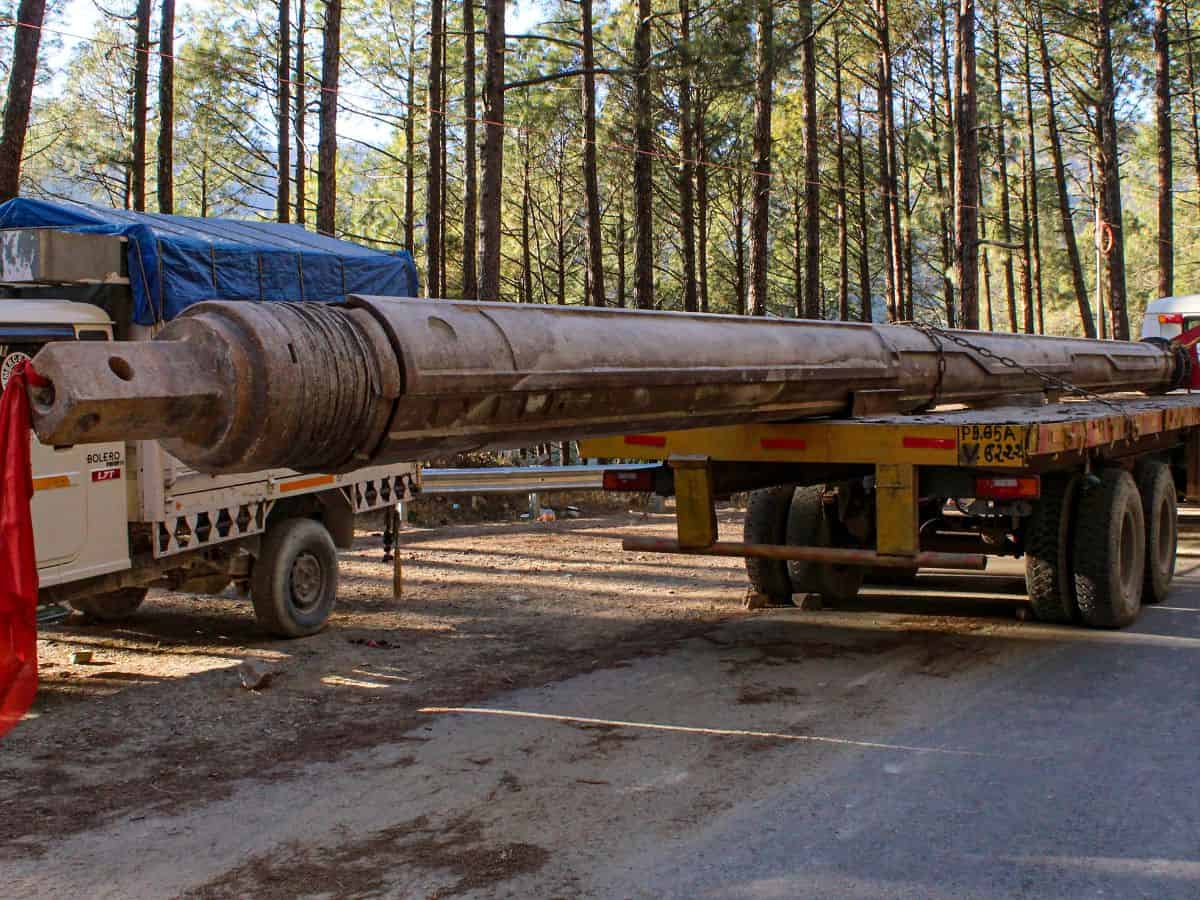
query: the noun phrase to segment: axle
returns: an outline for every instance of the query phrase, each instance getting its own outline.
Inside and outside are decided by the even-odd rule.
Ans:
[[[39,352],[34,367],[51,385],[32,394],[34,427],[42,441],[56,445],[115,440],[162,439],[167,450],[198,470],[216,473],[283,467],[313,471],[332,471],[487,447],[510,447],[582,437],[847,414],[864,396],[881,399],[888,410],[915,411],[936,403],[977,404],[1008,396],[1052,394],[1040,372],[1092,392],[1166,392],[1183,380],[1186,366],[1174,349],[1156,344],[971,332],[931,334],[903,326],[462,301],[353,297],[346,304],[209,302],[195,305],[146,343],[55,343]],[[950,334],[967,338],[974,348],[957,345]]]

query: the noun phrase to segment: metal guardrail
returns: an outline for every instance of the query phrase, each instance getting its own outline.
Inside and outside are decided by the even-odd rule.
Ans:
[[[535,493],[544,491],[601,489],[604,471],[616,468],[627,470],[659,467],[653,464],[608,466],[594,465],[495,467],[491,468],[424,468],[421,472],[421,494]]]

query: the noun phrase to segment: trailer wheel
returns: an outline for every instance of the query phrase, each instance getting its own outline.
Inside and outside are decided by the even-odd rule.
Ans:
[[[320,631],[326,623],[336,601],[338,584],[338,571],[336,550],[329,532],[317,521],[305,518],[292,518],[278,521],[267,532],[251,574],[251,597],[259,624],[276,636],[291,638],[307,636]]]
[[[1132,476],[1122,469],[1110,468],[1101,473],[1099,484],[1084,490],[1078,504],[1073,560],[1076,599],[1083,621],[1091,627],[1118,628],[1132,623],[1140,613],[1145,559],[1145,527],[1141,500]]]
[[[814,546],[818,544],[824,516],[822,505],[823,488],[819,486],[804,486],[796,488],[790,505],[784,542],[790,546]],[[792,592],[802,594],[820,592],[819,577],[819,564],[811,561],[789,560],[785,564]]]
[[[1029,520],[1025,536],[1025,562],[1027,591],[1035,618],[1045,622],[1065,624],[1079,620],[1079,612],[1074,599],[1074,575],[1071,564],[1074,517],[1081,479],[1078,475],[1046,477],[1042,483],[1042,493]]]
[[[748,501],[744,525],[744,540],[749,543],[781,545],[786,542],[789,515],[795,486],[785,485],[755,491],[751,493]],[[745,561],[748,578],[754,591],[767,596],[777,603],[789,603],[793,592],[786,561],[747,557]]]
[[[75,609],[99,621],[113,622],[121,621],[133,615],[143,602],[149,590],[143,587],[134,587],[88,597],[69,600],[70,605]]]
[[[1175,572],[1177,545],[1177,522],[1178,510],[1175,486],[1168,464],[1154,459],[1138,466],[1135,472],[1138,489],[1141,497],[1145,527],[1145,559],[1142,602],[1146,604],[1160,603],[1165,599]]]
[[[822,500],[824,489],[818,486],[796,488],[791,505],[786,535],[786,544],[793,546],[835,547],[845,545],[838,534],[838,524],[829,512]],[[792,560],[786,564],[793,593],[818,593],[826,603],[833,605],[853,599],[860,591],[865,571],[857,566],[839,566],[821,562]]]

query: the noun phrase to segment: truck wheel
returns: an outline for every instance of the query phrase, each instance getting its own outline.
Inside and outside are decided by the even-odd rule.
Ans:
[[[1081,479],[1078,475],[1046,477],[1042,483],[1042,493],[1028,522],[1025,538],[1025,562],[1027,591],[1034,615],[1040,621],[1064,624],[1078,621],[1079,615],[1074,598],[1074,577],[1071,565],[1072,529]]]
[[[319,521],[303,518],[292,518],[278,521],[267,532],[251,574],[251,597],[259,624],[276,636],[291,638],[311,635],[323,629],[336,601],[338,584],[337,554],[331,536]]]
[[[785,543],[790,546],[818,546],[824,514],[822,500],[823,487],[818,486],[796,487],[790,506],[786,528]],[[792,593],[820,593],[818,563],[810,561],[790,560],[785,563]]]
[[[747,543],[781,545],[786,543],[788,522],[795,486],[786,485],[754,491],[750,495],[745,516],[744,539]],[[746,557],[747,576],[754,591],[767,596],[777,603],[789,603],[793,592],[786,561]]]
[[[1145,527],[1145,559],[1142,602],[1146,604],[1160,603],[1165,599],[1172,580],[1176,564],[1178,507],[1174,481],[1169,466],[1157,460],[1144,463],[1135,470],[1137,485],[1141,497]]]
[[[826,604],[833,605],[848,602],[857,596],[861,588],[866,571],[864,567],[819,563],[817,567],[817,577],[818,591]],[[822,517],[821,526],[818,532],[817,546],[826,547],[834,547],[845,546],[845,542],[837,535],[838,523],[827,515]]]
[[[836,535],[837,523],[830,516],[822,500],[823,488],[818,486],[796,488],[790,509],[785,543],[792,546],[836,547],[843,544]],[[793,593],[818,593],[824,602],[832,605],[852,599],[859,593],[865,570],[855,566],[837,566],[826,563],[793,560],[786,563]]]
[[[112,622],[121,621],[128,618],[140,607],[148,592],[148,588],[139,587],[124,589],[94,596],[74,599],[68,602],[74,609],[100,621]]]
[[[1099,484],[1083,491],[1078,504],[1073,554],[1075,595],[1082,619],[1089,626],[1101,628],[1118,628],[1132,623],[1140,613],[1145,559],[1145,527],[1141,500],[1132,476],[1122,469],[1110,468],[1101,473]]]

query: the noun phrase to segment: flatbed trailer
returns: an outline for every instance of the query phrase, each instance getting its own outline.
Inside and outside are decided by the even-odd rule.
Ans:
[[[626,538],[626,550],[746,557],[753,600],[787,602],[792,595],[814,593],[833,604],[855,595],[870,570],[904,580],[926,567],[984,569],[988,556],[1024,556],[1029,597],[1035,616],[1046,621],[1118,628],[1133,622],[1143,604],[1163,600],[1175,569],[1178,498],[1200,499],[1200,392],[1156,396],[1132,395],[984,408],[940,408],[917,414],[881,414],[783,424],[736,425],[582,440],[581,453],[588,457],[662,462],[658,469],[625,474],[615,469],[604,483],[610,490],[649,490],[676,497],[677,538]],[[749,490],[743,542],[718,541],[714,505],[718,498]]]

